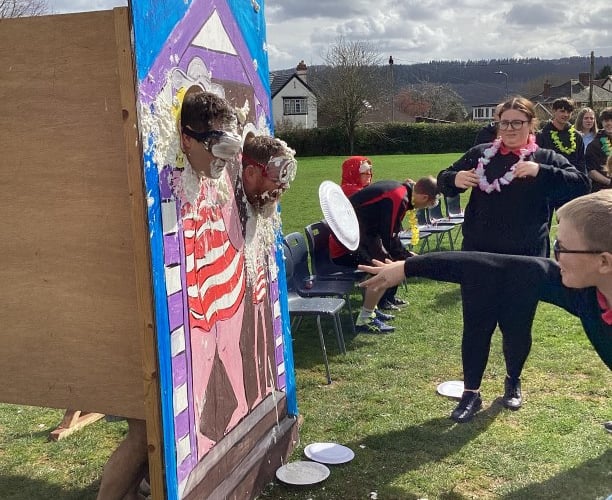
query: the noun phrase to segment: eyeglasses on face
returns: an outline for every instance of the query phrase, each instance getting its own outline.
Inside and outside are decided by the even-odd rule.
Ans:
[[[559,260],[560,254],[564,253],[583,254],[599,254],[605,252],[602,250],[573,250],[562,247],[558,240],[554,240],[553,246],[553,250],[554,254],[556,260]]]
[[[182,132],[188,136],[203,144],[207,149],[210,149],[211,145],[210,143],[211,139],[219,139],[225,135],[225,131],[216,130],[212,130],[204,132],[198,132],[184,126],[182,128]]]
[[[510,120],[512,121],[504,120],[496,122],[499,129],[502,130],[507,130],[511,128],[513,130],[520,130],[525,124],[530,122],[530,120]]]

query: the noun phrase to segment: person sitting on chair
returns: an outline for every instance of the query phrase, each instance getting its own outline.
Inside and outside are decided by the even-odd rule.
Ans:
[[[381,181],[374,183],[354,194],[349,199],[355,210],[360,230],[360,243],[356,252],[349,252],[334,236],[330,236],[330,256],[336,264],[355,267],[360,264],[369,264],[374,259],[384,260],[388,258],[394,260],[403,259],[410,255],[401,242],[399,234],[403,229],[402,222],[407,211],[431,206],[437,202],[437,187],[435,179],[430,176],[421,178],[416,182]],[[366,291],[362,309],[356,322],[356,331],[364,333],[379,333],[390,332],[395,329],[383,322],[389,315],[380,312],[376,307],[386,290]]]

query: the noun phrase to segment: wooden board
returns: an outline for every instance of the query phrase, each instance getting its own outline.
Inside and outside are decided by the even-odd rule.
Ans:
[[[132,208],[131,196],[142,204],[143,193],[129,189],[123,125],[114,12],[102,12],[3,20],[0,32],[0,66],[2,70],[0,89],[1,210],[0,271],[0,341],[3,347],[0,357],[0,377],[6,382],[0,388],[0,401],[145,418],[141,334],[136,282]],[[140,262],[145,270],[149,262]]]

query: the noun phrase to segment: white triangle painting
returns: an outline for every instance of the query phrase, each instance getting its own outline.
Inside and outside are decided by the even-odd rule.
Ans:
[[[225,29],[219,16],[217,10],[214,10],[209,18],[192,41],[193,45],[220,52],[236,55],[238,55]]]

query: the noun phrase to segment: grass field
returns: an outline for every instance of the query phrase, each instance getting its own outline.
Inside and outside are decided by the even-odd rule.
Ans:
[[[549,499],[596,500],[612,494],[612,436],[604,432],[601,422],[612,419],[612,375],[591,348],[577,319],[550,305],[540,305],[535,323],[533,349],[523,374],[524,406],[519,412],[506,411],[500,403],[505,373],[499,334],[495,334],[489,363],[482,385],[484,408],[470,424],[456,425],[447,417],[457,402],[437,395],[434,388],[442,381],[460,379],[461,303],[458,286],[413,278],[399,294],[411,302],[395,319],[396,333],[384,336],[352,336],[346,326],[347,355],[339,355],[333,335],[328,331],[326,339],[334,384],[326,385],[320,347],[313,323],[305,322],[293,336],[299,409],[304,419],[299,444],[290,460],[303,459],[303,447],[315,441],[333,441],[351,447],[356,459],[345,465],[331,466],[331,476],[322,484],[308,488],[292,488],[273,482],[260,496],[266,499],[403,499],[510,499],[514,500]],[[48,443],[45,436],[61,420],[62,411],[0,404],[0,499],[94,499],[103,464],[125,432],[125,423],[99,422],[59,443]],[[339,182],[341,157],[300,159],[298,177],[283,200],[284,233],[299,230],[322,217],[316,189],[325,178]],[[436,173],[457,158],[458,154],[373,157],[375,179],[415,177]],[[361,298],[356,294],[353,298],[355,309]]]

